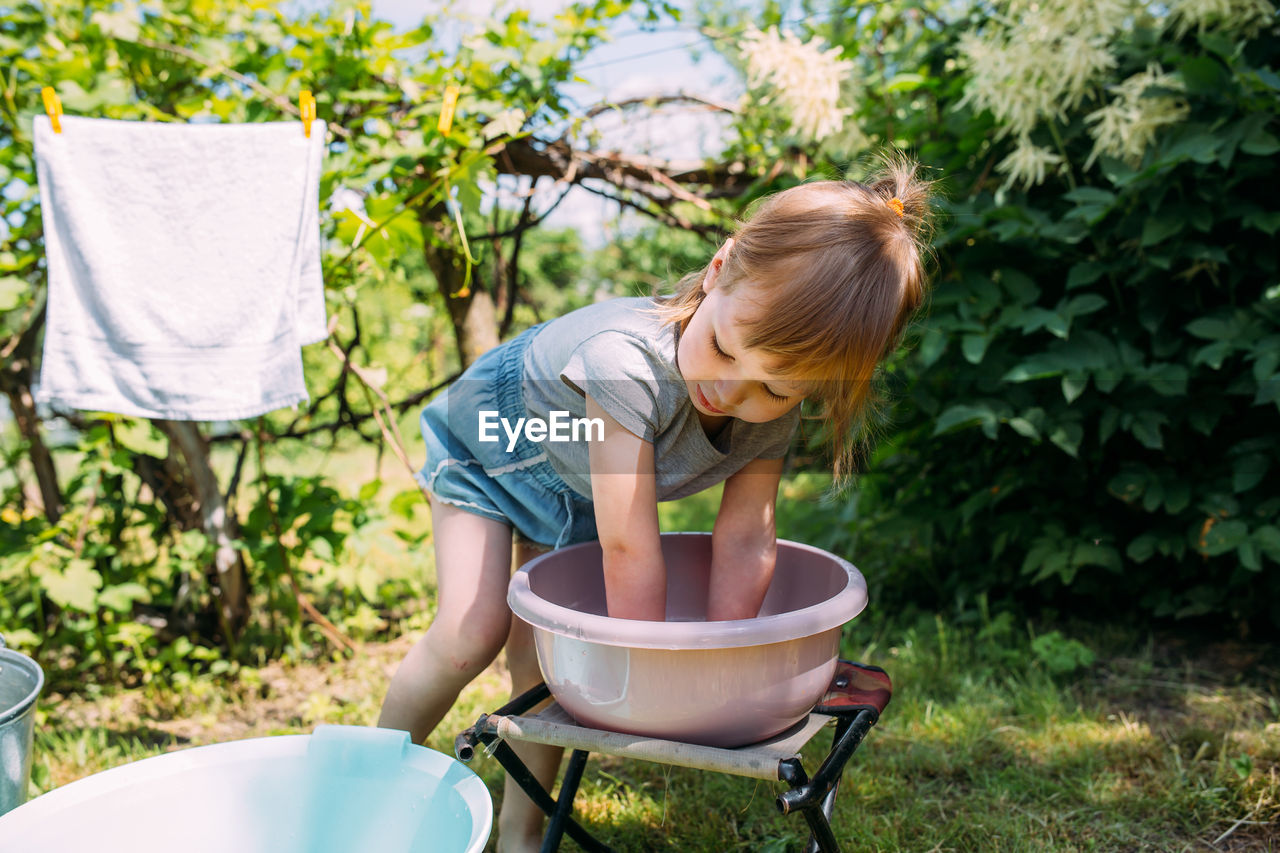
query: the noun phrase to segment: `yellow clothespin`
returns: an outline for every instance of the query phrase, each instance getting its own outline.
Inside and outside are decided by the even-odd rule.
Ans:
[[[305,136],[309,139],[312,123],[316,116],[316,102],[310,90],[301,90],[299,100],[301,119],[303,123]]]
[[[447,135],[451,127],[460,90],[459,86],[451,84],[446,87],[440,116],[438,123],[438,132],[443,135]]]
[[[61,129],[60,118],[63,112],[60,100],[54,88],[46,86],[42,88],[42,97],[47,114],[48,113],[54,133],[61,133]]]

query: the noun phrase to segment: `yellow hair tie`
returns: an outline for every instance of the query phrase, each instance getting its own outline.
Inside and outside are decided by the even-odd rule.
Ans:
[[[886,201],[887,205],[895,211],[900,218],[904,217],[905,212],[904,203],[896,196]]]

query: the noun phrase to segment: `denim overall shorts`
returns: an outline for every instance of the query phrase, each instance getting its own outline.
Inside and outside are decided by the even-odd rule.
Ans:
[[[416,478],[421,486],[441,501],[512,526],[519,535],[541,545],[556,548],[597,538],[593,503],[572,490],[553,468],[542,445],[528,440],[522,433],[508,453],[509,438],[501,427],[489,430],[498,440],[481,442],[480,412],[495,412],[512,425],[528,415],[522,393],[524,354],[540,326],[534,326],[510,341],[485,353],[424,409],[419,421],[428,459]]]

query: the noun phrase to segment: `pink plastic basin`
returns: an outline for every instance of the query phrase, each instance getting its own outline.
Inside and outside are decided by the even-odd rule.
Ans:
[[[668,578],[665,622],[613,619],[606,615],[601,548],[593,542],[557,550],[532,560],[513,576],[507,598],[513,612],[532,626],[541,671],[554,697],[579,723],[588,727],[721,747],[739,746],[770,738],[803,719],[826,690],[835,670],[841,627],[863,609],[867,600],[865,580],[855,566],[818,548],[779,539],[775,575],[757,618],[710,622],[705,620],[711,552],[711,534],[674,533],[661,536]]]

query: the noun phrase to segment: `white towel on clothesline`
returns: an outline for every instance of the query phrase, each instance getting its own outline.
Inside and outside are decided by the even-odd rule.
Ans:
[[[49,281],[45,337],[37,400],[54,406],[168,419],[209,421],[245,418],[307,400],[300,347],[327,337],[320,255],[318,199],[325,124],[315,120],[308,139],[300,122],[240,124],[178,124],[61,117],[61,134],[54,134],[47,116],[36,116],[34,139]]]

